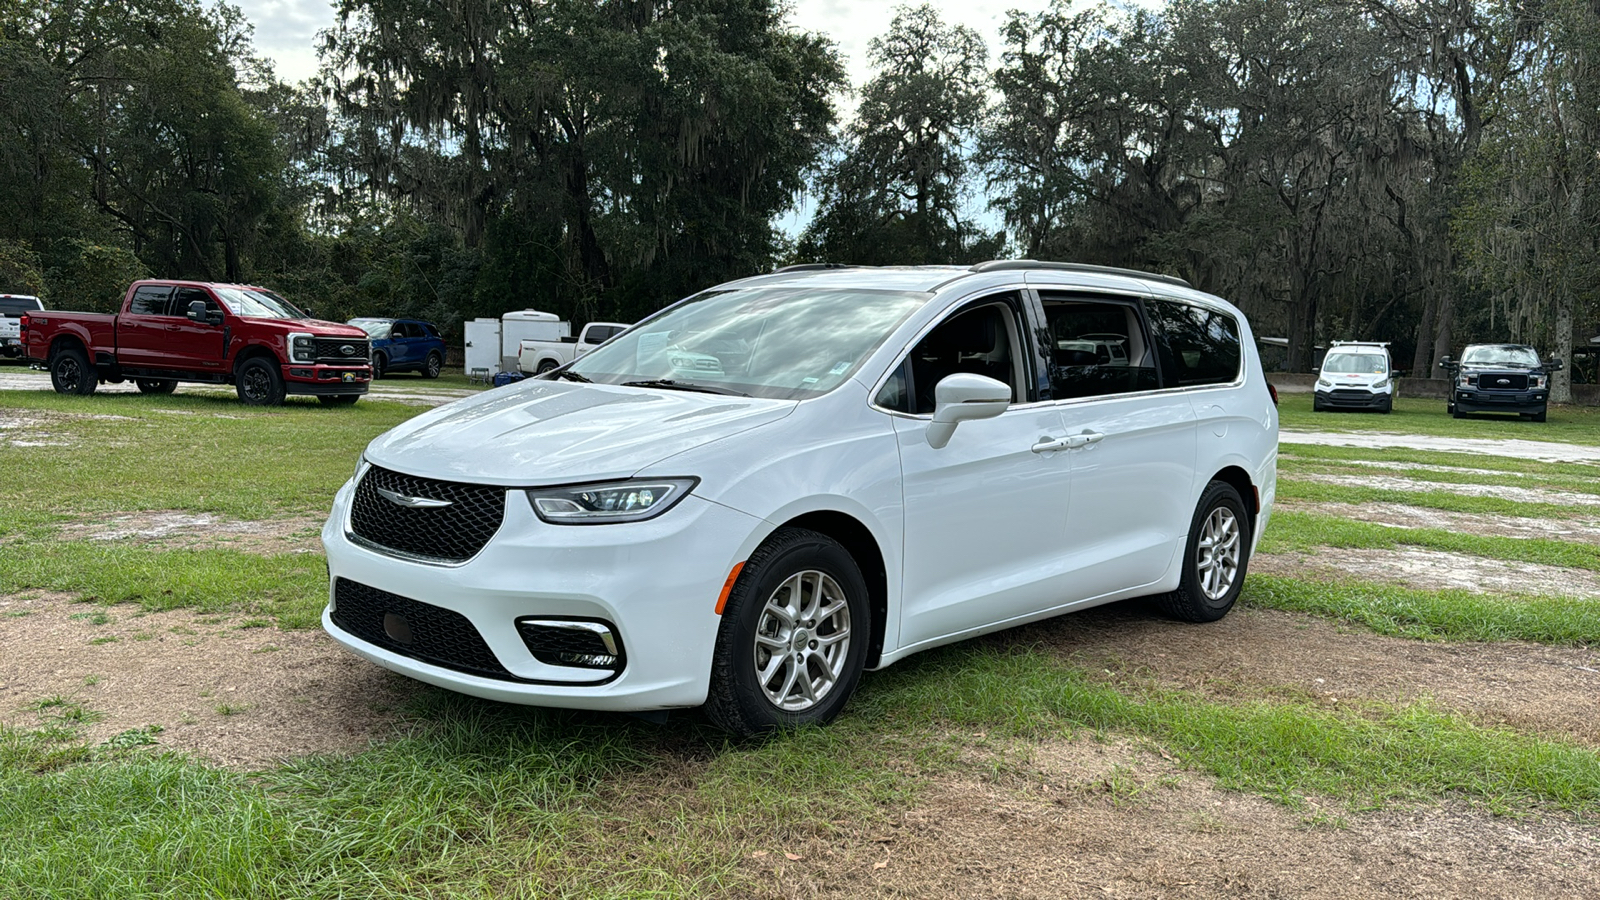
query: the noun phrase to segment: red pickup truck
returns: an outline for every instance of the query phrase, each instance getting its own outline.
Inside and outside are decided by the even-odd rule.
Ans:
[[[27,314],[21,321],[21,343],[30,362],[47,367],[57,393],[88,395],[100,384],[133,380],[141,393],[170,394],[179,381],[235,385],[240,400],[249,405],[278,405],[287,394],[315,395],[326,405],[350,405],[367,392],[372,376],[369,338],[360,328],[313,319],[280,296],[262,287],[181,281],[139,281],[130,286],[119,314],[43,311]]]

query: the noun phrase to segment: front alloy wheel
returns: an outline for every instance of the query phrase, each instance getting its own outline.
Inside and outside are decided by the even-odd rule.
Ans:
[[[785,728],[825,724],[838,715],[854,691],[862,673],[871,630],[867,585],[855,560],[840,544],[820,532],[786,527],[774,533],[746,561],[728,597],[716,640],[706,712],[713,721],[734,734],[750,736]]]

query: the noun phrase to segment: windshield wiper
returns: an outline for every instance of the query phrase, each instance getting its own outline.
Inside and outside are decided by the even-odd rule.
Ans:
[[[726,388],[677,381],[669,379],[658,379],[656,380],[647,380],[623,382],[622,386],[645,387],[655,387],[678,390],[744,397],[751,396],[742,392]]]
[[[580,374],[564,369],[557,369],[552,374],[553,378],[569,380],[581,383],[593,383],[592,380]]]

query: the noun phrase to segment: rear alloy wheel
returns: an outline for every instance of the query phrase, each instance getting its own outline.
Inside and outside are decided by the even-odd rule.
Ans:
[[[1162,604],[1172,617],[1191,622],[1211,622],[1223,618],[1235,604],[1246,576],[1251,543],[1250,520],[1239,492],[1227,482],[1212,481],[1202,495],[1192,522],[1183,560],[1183,570],[1178,589],[1162,598]]]
[[[49,365],[53,389],[59,394],[87,396],[95,391],[98,381],[98,375],[82,348],[71,346],[58,350]]]
[[[433,379],[439,377],[442,367],[442,355],[436,351],[432,351],[427,357],[422,373],[425,378]]]
[[[286,394],[282,376],[275,361],[262,357],[254,357],[241,364],[236,373],[236,388],[239,399],[247,405],[260,406],[276,406],[282,404]]]
[[[779,530],[751,555],[730,593],[719,630],[713,660],[712,683],[705,711],[718,725],[740,736],[750,736],[787,728],[826,724],[838,715],[859,683],[871,630],[865,581],[851,554],[829,537],[807,529],[788,528]]]
[[[325,406],[352,406],[359,400],[359,395],[350,394],[348,395],[325,395],[318,398],[321,404]]]
[[[135,379],[135,384],[140,393],[156,395],[164,395],[173,393],[178,381],[167,379]]]

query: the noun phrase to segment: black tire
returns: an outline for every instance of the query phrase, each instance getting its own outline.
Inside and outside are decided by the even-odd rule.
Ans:
[[[286,393],[282,375],[275,360],[257,356],[246,360],[238,367],[235,374],[236,388],[239,399],[245,404],[255,406],[277,406],[283,403]]]
[[[1547,421],[1547,410],[1541,410],[1540,412],[1532,414],[1530,417],[1531,421],[1542,423]]]
[[[385,354],[379,353],[373,355],[371,362],[372,374],[373,381],[384,377],[387,362]]]
[[[560,365],[556,361],[547,359],[541,362],[537,368],[536,374],[544,374],[556,369]]]
[[[325,406],[336,407],[346,407],[355,405],[358,400],[360,395],[344,395],[319,396],[320,403]]]
[[[442,355],[436,351],[432,351],[428,355],[421,373],[425,378],[432,379],[439,377],[442,367]]]
[[[140,393],[155,395],[165,395],[173,393],[177,384],[177,380],[163,379],[135,379],[135,384]]]
[[[745,738],[783,729],[826,724],[839,714],[859,683],[872,630],[866,582],[852,556],[833,539],[812,530],[786,527],[774,533],[747,560],[730,594],[721,621],[714,652],[710,691],[705,709],[709,717],[725,730]],[[800,604],[790,599],[788,609],[803,613],[813,597],[828,616],[801,620],[784,632],[781,620],[767,614],[768,604],[783,590],[791,597],[798,588]],[[766,683],[760,679],[758,658],[764,650],[768,666],[775,659],[771,649],[758,650],[758,634],[788,647]],[[826,670],[835,676],[814,699],[793,694],[802,687],[797,679],[791,684],[787,673],[807,673],[806,684],[814,690]],[[818,644],[835,637],[830,648]],[[779,705],[782,700],[793,701],[789,708]],[[777,702],[768,693],[781,695]]]
[[[1461,411],[1458,406],[1452,405],[1449,408],[1450,415],[1454,418],[1458,419],[1462,419],[1466,417],[1466,414]]]
[[[1237,490],[1231,484],[1212,480],[1201,497],[1192,520],[1182,563],[1183,569],[1178,590],[1160,598],[1164,609],[1171,617],[1190,622],[1210,622],[1220,620],[1232,609],[1240,593],[1247,573],[1251,543],[1251,519]],[[1231,565],[1225,565],[1229,556],[1217,560],[1215,550],[1206,545],[1207,539],[1218,532],[1229,533],[1230,518],[1232,540],[1225,545],[1235,549]],[[1225,587],[1216,581],[1208,585],[1207,572],[1216,572],[1219,581],[1227,576],[1230,567],[1232,577]],[[1214,562],[1211,567],[1203,567],[1208,558]],[[1220,521],[1213,521],[1213,515],[1220,516]]]
[[[1320,412],[1325,411],[1325,408],[1320,397],[1314,394],[1313,401],[1313,412]]]
[[[58,393],[68,395],[88,396],[94,393],[98,383],[98,373],[90,363],[88,356],[82,348],[74,346],[60,348],[51,359],[49,367],[53,389]]]
[[[1386,415],[1392,413],[1393,405],[1393,398],[1391,397],[1386,399],[1383,405],[1380,409],[1381,413]]]

